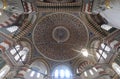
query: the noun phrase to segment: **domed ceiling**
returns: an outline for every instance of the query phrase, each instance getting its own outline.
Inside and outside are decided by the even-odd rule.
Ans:
[[[1,69],[0,74],[0,79],[6,78],[9,79],[54,79],[52,78],[59,79],[96,79],[100,78],[107,79],[119,79],[112,77],[118,76],[120,73],[117,73],[118,69],[120,70],[120,63],[119,59],[120,59],[119,51],[117,51],[120,47],[120,31],[114,27],[110,26],[111,22],[102,16],[99,12],[115,9],[109,6],[108,10],[106,3],[109,0],[1,0],[0,2],[1,6],[0,7],[4,10],[0,10],[0,48],[0,55],[1,53],[0,61]],[[118,0],[112,2],[118,3]],[[111,73],[110,71],[111,68]],[[112,21],[112,17],[111,18]]]
[[[41,19],[40,20],[39,22],[34,29],[33,36],[33,41],[36,48],[39,52],[41,54],[45,57],[52,60],[59,61],[64,61],[72,59],[80,55],[81,54],[73,50],[80,50],[85,47],[88,41],[88,32],[86,27],[80,19],[73,15],[68,13],[53,13],[55,14],[50,14],[46,16]]]

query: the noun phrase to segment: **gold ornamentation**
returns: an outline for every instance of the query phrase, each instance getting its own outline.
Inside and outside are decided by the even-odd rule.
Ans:
[[[108,9],[111,8],[110,5],[110,0],[105,0],[106,9],[107,7]]]
[[[2,0],[3,4],[3,9],[6,9],[7,5],[7,1],[6,0]]]

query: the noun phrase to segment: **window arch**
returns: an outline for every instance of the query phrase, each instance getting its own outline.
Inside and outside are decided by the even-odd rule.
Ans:
[[[102,27],[101,28],[107,31],[108,31],[113,28],[112,27],[112,26],[104,24],[100,26]]]
[[[87,69],[81,73],[81,75],[82,79],[94,79],[97,75],[98,77],[98,68],[97,70],[95,66],[93,67],[92,67],[88,69]]]
[[[5,65],[0,71],[0,79],[3,79],[8,72],[9,72],[10,68],[10,66],[9,65]]]
[[[110,54],[111,49],[107,44],[103,43],[101,43],[100,46],[97,51],[96,54],[98,61],[99,62],[103,62],[108,58],[108,54]]]
[[[13,49],[10,50],[10,53],[13,55],[18,51],[20,50],[20,45],[16,45]]]
[[[12,56],[14,56],[15,61],[20,62],[21,61],[25,61],[26,58],[28,53],[29,53],[29,48],[27,47],[23,47],[23,48],[19,45],[17,45],[11,49],[10,52]]]
[[[44,79],[45,76],[48,75],[48,64],[47,66],[46,62],[42,61],[38,59],[39,60],[35,60],[30,66],[30,68],[24,76],[25,79]]]
[[[52,78],[55,79],[72,79],[72,73],[69,67],[65,65],[60,65],[56,67],[52,73]]]
[[[113,62],[115,63],[112,63],[112,67],[116,73],[120,76],[120,67],[117,63]]]
[[[18,30],[18,26],[12,26],[5,29],[11,33],[13,33]]]
[[[28,47],[24,47],[19,53],[20,57],[21,57],[20,61],[25,61],[28,51],[29,53],[29,48]]]

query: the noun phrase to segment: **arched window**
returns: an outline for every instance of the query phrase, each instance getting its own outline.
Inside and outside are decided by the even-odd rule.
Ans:
[[[117,63],[113,62],[115,63],[112,63],[112,67],[116,73],[120,76],[120,67]]]
[[[12,26],[5,29],[10,32],[11,33],[12,33],[18,30],[18,26]]]
[[[97,75],[98,77],[98,69],[97,71],[96,67],[92,67],[89,69],[87,69],[81,73],[81,78],[84,79],[94,79]]]
[[[5,65],[0,71],[0,79],[3,79],[8,72],[9,72],[10,68],[10,66],[9,65]]]
[[[84,73],[85,78],[86,77],[88,77],[88,75],[86,71]]]
[[[17,51],[21,50],[20,49],[20,45],[16,45],[15,48],[11,49],[10,52],[13,56]]]
[[[26,57],[29,52],[29,48],[28,47],[24,47],[21,49],[20,50],[20,45],[16,45],[13,49],[10,50],[10,53],[15,57],[13,58],[17,61],[25,61]]]
[[[91,68],[96,72],[98,71],[96,68],[96,67]]]
[[[35,75],[35,71],[31,71],[30,77],[33,77]]]
[[[20,62],[21,61],[25,61],[28,51],[29,53],[29,48],[25,47],[24,46],[23,50],[20,51],[19,54],[21,58]]]
[[[52,74],[53,79],[72,79],[72,73],[69,67],[68,67],[64,65],[61,65],[57,66],[54,70]]]
[[[102,27],[101,28],[107,31],[108,31],[113,28],[111,27],[113,26],[111,26],[104,24],[100,26]]]
[[[96,55],[98,59],[98,61],[102,61],[102,63],[105,59],[106,61],[106,57],[107,59],[109,52],[110,54],[111,49],[107,44],[103,43],[102,42],[99,48],[96,53]]]
[[[27,55],[27,54],[29,51],[30,50],[26,47],[25,47],[20,51],[15,52],[17,53],[14,58],[15,58],[16,61],[25,61],[25,59]]]
[[[89,72],[91,75],[94,75],[93,70],[90,69]]]
[[[30,66],[30,68],[24,76],[25,79],[44,79],[45,75],[49,74],[48,73],[47,65],[43,62],[39,60],[35,60]]]

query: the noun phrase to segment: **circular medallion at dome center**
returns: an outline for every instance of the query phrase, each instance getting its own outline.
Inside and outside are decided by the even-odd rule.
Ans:
[[[85,26],[81,21],[80,19],[75,16],[71,14],[63,13],[57,13],[55,14],[51,14],[46,16],[41,19],[40,20],[38,24],[34,29],[33,36],[33,42],[36,48],[41,55],[49,59],[59,61],[63,61],[70,60],[80,55],[81,54],[73,50],[80,50],[85,47],[88,41],[88,32]]]
[[[68,40],[70,36],[69,30],[67,28],[60,26],[56,27],[53,29],[52,35],[54,40],[59,43],[62,42],[64,42]]]

